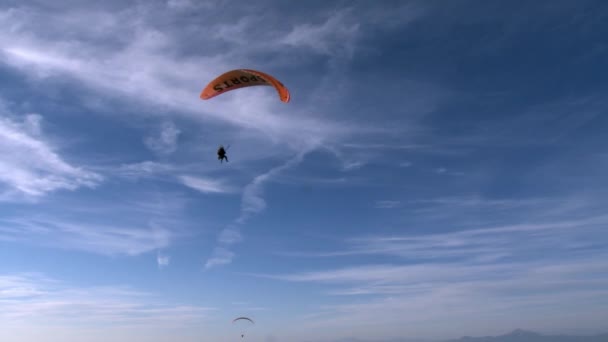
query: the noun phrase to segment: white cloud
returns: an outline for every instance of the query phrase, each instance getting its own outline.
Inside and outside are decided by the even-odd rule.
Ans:
[[[360,178],[354,178],[340,177],[334,178],[312,177],[305,176],[283,175],[277,175],[273,180],[274,182],[295,185],[313,184],[317,185],[338,186],[353,186],[367,183]]]
[[[208,312],[215,309],[208,307],[177,305],[167,305],[151,294],[124,287],[101,287],[79,288],[68,285],[62,282],[39,275],[28,274],[4,275],[0,274],[0,318],[5,326],[23,323],[57,326],[88,324],[99,326],[115,325],[130,326],[144,324],[148,325],[161,323],[173,326],[185,326],[193,324],[199,324],[208,317]]]
[[[193,1],[191,0],[168,0],[167,3],[167,7],[171,8],[172,9],[189,9],[194,6],[193,5]]]
[[[170,256],[161,254],[159,253],[157,256],[157,263],[159,268],[162,269],[168,266],[170,262]]]
[[[435,168],[434,171],[437,174],[441,175],[458,176],[462,176],[466,174],[464,172],[452,171],[444,167],[438,167],[440,168]]]
[[[28,133],[34,136],[38,136],[42,133],[42,129],[41,125],[42,125],[43,118],[41,115],[37,114],[27,114],[25,117],[24,123],[24,127]]]
[[[238,218],[235,220],[236,224],[243,224],[253,215],[263,211],[266,207],[266,203],[262,196],[263,185],[281,172],[301,162],[308,151],[302,151],[282,165],[275,167],[263,174],[256,176],[251,183],[246,186],[242,196],[241,205],[241,212]],[[211,258],[208,259],[205,265],[206,269],[217,266],[230,264],[235,255],[229,250],[223,247],[216,247]],[[241,233],[235,227],[231,226],[221,231],[218,239],[219,245],[228,245],[240,242],[243,238]]]
[[[65,196],[59,201],[46,201],[37,204],[35,210],[31,211],[27,208],[17,207],[13,213],[5,213],[0,219],[0,240],[12,241],[16,244],[39,246],[91,253],[109,256],[131,256],[161,250],[169,246],[176,239],[191,236],[202,229],[201,222],[193,222],[184,215],[184,211],[190,199],[179,193],[147,191],[130,197],[125,193],[100,193],[90,197],[76,196]]]
[[[351,333],[364,338],[373,338],[373,327],[383,329],[387,335],[399,335],[405,329],[411,334],[419,333],[429,337],[444,338],[454,334],[460,335],[464,331],[474,331],[479,334],[518,326],[534,318],[537,326],[554,326],[556,322],[566,323],[567,327],[575,327],[568,320],[575,316],[570,312],[585,312],[585,319],[591,319],[589,326],[600,327],[595,315],[605,315],[608,302],[597,298],[606,298],[608,291],[607,262],[593,257],[570,260],[566,258],[558,262],[542,261],[526,262],[518,261],[501,265],[481,265],[454,263],[408,265],[368,265],[324,271],[289,274],[274,277],[286,281],[324,284],[331,287],[327,294],[334,296],[358,296],[357,300],[352,300],[344,304],[322,304],[316,309],[320,316],[304,319],[303,329],[327,327],[331,330],[348,328]],[[486,330],[479,332],[479,323],[484,323]],[[434,331],[438,325],[442,326],[441,335]]]
[[[27,115],[24,122],[17,122],[10,119],[0,107],[0,183],[5,186],[3,197],[7,198],[23,196],[27,198],[36,198],[57,190],[75,190],[81,187],[95,187],[102,180],[102,176],[82,168],[69,164],[55,151],[51,145],[41,137],[41,117],[37,115]]]
[[[235,256],[233,252],[221,247],[216,247],[213,252],[212,256],[206,261],[205,265],[205,269],[209,269],[213,267],[223,265],[230,264]]]
[[[174,181],[179,184],[204,192],[237,192],[237,187],[227,185],[224,181],[214,178],[190,175],[185,173],[190,173],[209,174],[220,169],[214,165],[205,162],[181,163],[160,162],[147,160],[140,162],[123,164],[118,167],[109,167],[104,169],[105,173],[134,180],[145,179],[158,179]]]
[[[246,186],[242,196],[241,211],[241,216],[235,221],[238,223],[243,223],[252,215],[263,211],[266,207],[266,203],[262,196],[263,187],[264,183],[281,172],[300,163],[309,151],[304,151],[299,153],[294,157],[282,165],[274,168],[263,174],[256,176],[253,181]]]
[[[144,162],[128,164],[121,165],[116,172],[119,175],[126,177],[132,178],[149,177],[154,176],[160,174],[166,174],[176,170],[176,166],[169,164],[150,161],[144,161]]]
[[[351,238],[347,240],[348,247],[327,252],[307,253],[289,253],[287,255],[309,257],[335,257],[353,255],[379,255],[403,258],[412,262],[440,262],[448,260],[456,262],[482,262],[497,263],[517,257],[535,256],[542,252],[545,257],[557,257],[576,250],[579,255],[594,252],[595,240],[601,237],[603,225],[608,224],[608,216],[601,215],[569,220],[557,218],[535,223],[525,223],[430,234],[397,234],[386,236],[372,236]]]
[[[376,208],[389,209],[400,207],[401,203],[400,201],[390,200],[380,200],[382,201],[377,201],[375,206]]]
[[[0,276],[0,302],[6,300],[10,299],[25,298],[35,296],[45,295],[46,291],[40,287],[40,282],[51,282],[43,276],[36,274],[28,274],[24,276],[20,275]],[[30,280],[36,280],[33,282]]]
[[[262,196],[263,186],[271,177],[275,176],[284,170],[297,164],[302,161],[306,152],[302,152],[297,155],[280,166],[276,167],[265,173],[257,176],[251,183],[246,186],[242,196],[241,205],[241,215],[234,221],[238,224],[244,224],[249,217],[262,211],[266,208],[266,203]],[[206,269],[217,266],[230,264],[235,255],[228,249],[221,247],[216,247],[211,258],[205,264]],[[242,236],[240,232],[231,227],[223,230],[218,238],[218,243],[226,245],[233,244],[242,241]]]
[[[408,144],[394,143],[396,144],[376,143],[345,143],[341,145],[346,148],[353,149],[376,150],[417,150],[426,149],[432,147],[431,145]]]
[[[462,207],[489,208],[495,209],[534,208],[542,209],[551,206],[563,204],[563,200],[547,198],[538,198],[498,199],[484,198],[480,196],[472,196],[465,196],[443,197],[427,199],[417,199],[408,201],[407,204],[419,205],[417,204],[429,205],[431,210],[437,210],[437,206],[453,207],[457,206]]]
[[[29,217],[7,218],[0,219],[0,238],[28,244],[83,251],[105,255],[137,255],[168,246],[177,233],[173,230],[155,222],[130,224],[124,222],[106,223],[94,222],[90,219],[70,220],[56,219],[39,215],[34,215]]]
[[[390,284],[413,285],[420,283],[437,282],[442,282],[450,279],[459,278],[468,279],[470,276],[481,273],[496,272],[500,271],[503,277],[508,276],[508,272],[512,272],[513,265],[504,266],[490,265],[469,265],[465,266],[461,265],[445,263],[446,264],[424,265],[420,264],[408,265],[379,265],[357,266],[325,271],[309,272],[275,276],[268,276],[266,277],[295,282],[313,282],[333,284],[352,284],[385,285]]]
[[[178,177],[181,182],[186,186],[201,192],[206,193],[230,193],[234,192],[234,188],[230,186],[226,185],[220,181],[212,179],[183,175]]]
[[[220,243],[229,245],[230,244],[234,244],[242,241],[243,238],[241,233],[235,228],[227,228],[223,230],[222,231],[217,239]]]
[[[343,167],[343,168],[345,171],[349,171],[361,168],[362,167],[366,164],[365,163],[361,161],[349,161],[351,162],[346,162]]]
[[[199,8],[212,8],[217,1],[189,0],[167,0],[167,7],[172,10],[185,11],[190,11]]]
[[[306,24],[296,25],[282,40],[283,43],[291,46],[312,48],[316,52],[336,57],[351,57],[354,52],[355,46],[355,40],[359,31],[360,25],[358,22],[354,22],[347,11],[332,13],[326,21],[321,24]]]
[[[606,301],[594,302],[598,298],[606,298],[608,285],[608,257],[602,248],[604,231],[608,218],[602,210],[594,215],[591,210],[572,218],[568,203],[558,207],[554,201],[528,201],[535,214],[521,213],[525,218],[522,223],[484,227],[458,231],[429,234],[416,229],[414,233],[399,232],[391,235],[369,236],[348,239],[346,248],[336,248],[326,253],[290,254],[294,256],[333,257],[348,261],[362,259],[346,257],[366,255],[390,257],[391,264],[366,263],[334,268],[284,274],[256,275],[284,281],[317,284],[325,286],[325,294],[332,296],[353,296],[349,304],[327,304],[318,307],[318,315],[307,318],[305,323],[306,329],[329,327],[334,330],[356,327],[349,331],[362,337],[374,338],[369,332],[372,327],[386,329],[387,334],[398,336],[402,328],[423,335],[441,338],[467,330],[480,334],[519,326],[533,318],[544,317],[534,325],[554,328],[559,324],[572,328],[573,313],[585,312],[589,327],[598,328],[600,323],[594,316],[608,314]],[[506,206],[521,211],[522,207],[507,200],[488,207],[493,211],[498,207]],[[439,323],[444,328],[443,335],[439,335],[433,330]],[[477,330],[481,321],[486,327],[484,331]],[[454,211],[463,210],[460,205]]]
[[[177,148],[178,137],[181,132],[175,125],[173,122],[167,121],[168,122],[163,122],[160,128],[159,136],[154,136],[146,138],[145,141],[146,146],[158,154],[165,155],[173,153]]]

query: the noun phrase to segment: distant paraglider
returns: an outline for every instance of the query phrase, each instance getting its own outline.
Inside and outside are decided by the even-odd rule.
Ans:
[[[219,159],[222,164],[224,159],[228,162],[228,159],[226,154],[226,150],[223,145],[220,145],[217,152],[218,157],[218,161]]]
[[[200,95],[200,99],[207,100],[230,91],[241,88],[253,86],[272,86],[277,90],[280,100],[286,103],[290,101],[290,92],[281,82],[271,75],[256,70],[248,69],[236,69],[227,72],[219,76],[210,82],[202,91]]]
[[[247,317],[237,317],[239,318],[235,318],[232,322],[234,324],[238,321],[248,321],[252,324],[255,324],[253,320]],[[245,337],[244,336],[244,334],[242,331],[241,333],[241,338]]]

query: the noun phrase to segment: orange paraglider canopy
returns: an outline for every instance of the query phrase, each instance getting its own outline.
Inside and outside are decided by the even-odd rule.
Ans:
[[[282,102],[286,103],[290,101],[290,94],[287,88],[282,83],[272,76],[256,70],[246,69],[236,69],[227,72],[219,76],[210,82],[202,91],[200,95],[201,99],[206,100],[230,91],[241,88],[253,86],[273,86],[277,91]]]

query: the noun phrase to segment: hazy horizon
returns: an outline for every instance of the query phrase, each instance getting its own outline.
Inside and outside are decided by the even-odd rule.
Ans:
[[[1,0],[0,11],[0,341],[18,342],[177,341],[335,341],[351,337],[370,342],[403,339],[445,340],[467,336],[501,335],[519,328],[549,334],[591,335],[604,332],[608,315],[608,64],[608,2],[602,1],[292,1],[157,0],[149,1]],[[247,87],[201,101],[199,94],[214,77],[236,68],[258,69],[279,79],[291,92],[291,102],[283,103],[272,87]],[[231,320],[241,315],[256,320],[244,337]],[[220,163],[215,153],[220,144],[228,146],[229,162]]]

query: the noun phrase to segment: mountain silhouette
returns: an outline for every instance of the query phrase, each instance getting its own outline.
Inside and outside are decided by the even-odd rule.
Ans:
[[[599,335],[587,336],[557,335],[545,335],[531,331],[517,329],[504,335],[496,336],[473,337],[467,336],[454,340],[450,340],[446,342],[608,342],[608,333]]]
[[[506,334],[495,336],[490,336],[476,337],[466,336],[455,339],[444,341],[433,341],[436,342],[608,342],[608,333],[603,334],[586,336],[570,335],[544,335],[536,332],[520,329],[516,329]],[[356,338],[342,338],[333,342],[431,342],[431,340],[427,340],[410,338],[383,340],[368,340]]]

